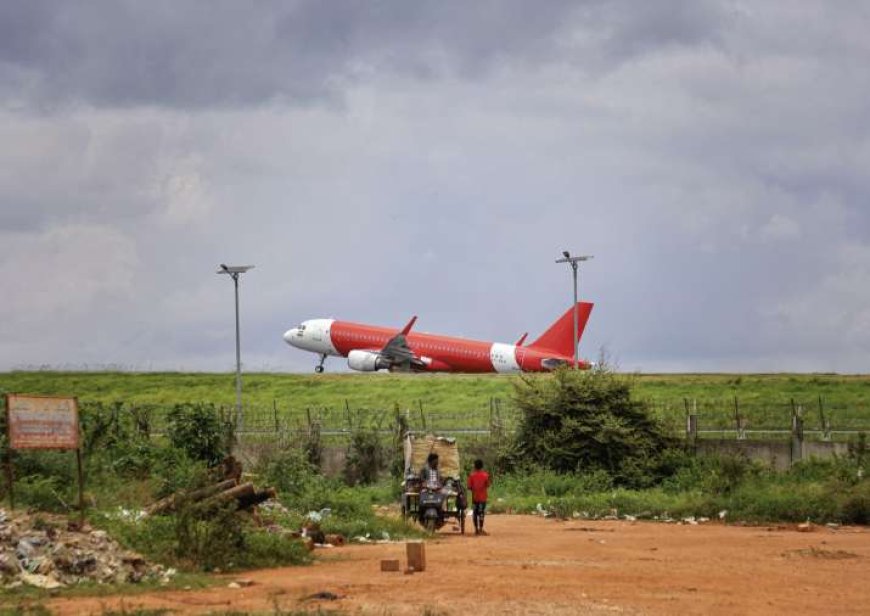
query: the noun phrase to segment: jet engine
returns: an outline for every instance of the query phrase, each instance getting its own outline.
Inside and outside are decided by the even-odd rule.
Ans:
[[[375,371],[383,369],[389,369],[392,365],[390,361],[379,354],[374,352],[359,350],[353,350],[348,353],[348,365],[351,369],[364,372]]]

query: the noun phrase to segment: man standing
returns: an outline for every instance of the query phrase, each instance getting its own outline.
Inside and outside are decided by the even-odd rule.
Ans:
[[[488,497],[488,489],[491,485],[491,481],[489,473],[483,470],[483,461],[477,458],[474,462],[474,471],[468,476],[467,487],[472,491],[473,514],[473,518],[475,529],[475,534],[482,535],[488,534],[484,530],[484,520],[486,505]]]

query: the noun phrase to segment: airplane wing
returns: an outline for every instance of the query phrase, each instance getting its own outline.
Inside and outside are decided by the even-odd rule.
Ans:
[[[414,316],[402,330],[395,336],[388,341],[384,348],[379,351],[381,356],[391,361],[393,368],[401,370],[421,369],[425,369],[425,365],[414,353],[408,345],[406,337],[418,317]]]

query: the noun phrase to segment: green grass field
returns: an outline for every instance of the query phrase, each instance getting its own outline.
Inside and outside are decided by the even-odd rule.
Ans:
[[[273,417],[276,408],[281,418],[304,418],[307,409],[326,419],[326,425],[342,422],[347,410],[392,412],[395,408],[408,409],[418,424],[421,405],[431,427],[488,426],[494,398],[499,401],[499,414],[509,423],[514,414],[511,399],[515,377],[498,375],[442,375],[356,374],[316,375],[258,373],[244,375],[244,402],[251,416]],[[736,396],[740,414],[748,418],[750,427],[789,428],[793,400],[802,408],[808,430],[820,425],[819,399],[834,428],[870,428],[870,375],[788,374],[755,375],[747,374],[642,374],[629,376],[634,380],[636,397],[650,402],[658,415],[677,425],[683,421],[687,406],[700,415],[702,428],[733,426]],[[210,373],[162,373],[17,371],[0,374],[0,392],[77,396],[83,403],[94,402],[166,406],[183,402],[209,402],[229,407],[235,402],[234,375]]]

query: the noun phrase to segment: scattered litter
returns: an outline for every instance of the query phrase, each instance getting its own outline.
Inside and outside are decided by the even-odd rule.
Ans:
[[[331,513],[331,508],[324,508],[319,511],[311,511],[306,515],[307,519],[313,522],[318,524],[327,518]]]
[[[285,515],[290,515],[291,511],[276,499],[269,499],[259,504],[259,507],[262,511],[270,513],[277,513]]]
[[[227,586],[228,588],[233,589],[240,589],[241,587],[241,585],[236,582],[230,582]]]
[[[31,586],[44,589],[54,589],[62,587],[64,585],[53,577],[46,575],[33,574],[22,572],[19,577],[21,581]]]
[[[139,522],[147,516],[147,512],[143,509],[135,510],[127,509],[121,506],[119,506],[116,511],[107,513],[107,517],[130,522]]]
[[[52,589],[84,582],[109,583],[139,582],[145,580],[153,580],[165,584],[176,574],[176,570],[148,563],[141,555],[127,550],[111,539],[105,531],[69,523],[65,517],[47,514],[12,514],[0,509],[0,587],[11,588],[26,584],[45,589]]]
[[[728,513],[728,511],[724,509],[720,511],[719,510],[718,516],[720,520],[724,520],[726,517]]]

